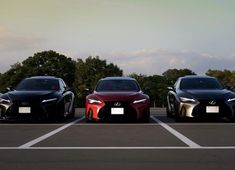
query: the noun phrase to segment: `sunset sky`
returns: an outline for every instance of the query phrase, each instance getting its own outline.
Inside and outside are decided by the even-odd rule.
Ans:
[[[124,70],[124,74],[137,73],[150,75],[157,74],[161,74],[168,69],[173,68],[188,68],[199,74],[203,74],[209,69],[226,69],[235,70],[235,0],[0,0],[0,72],[2,73],[9,69],[11,65],[17,62],[21,62],[35,53],[46,50],[52,50],[65,55],[74,59],[81,58],[85,58],[89,56],[96,56],[118,65],[122,69]]]

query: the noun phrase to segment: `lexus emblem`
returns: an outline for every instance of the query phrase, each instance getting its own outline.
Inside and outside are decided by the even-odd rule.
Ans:
[[[212,100],[209,102],[209,104],[214,105],[216,104],[216,101]]]
[[[114,105],[114,106],[118,107],[121,106],[121,103],[119,102],[115,102]]]
[[[26,106],[30,104],[27,102],[22,102],[22,104],[21,102],[22,106]]]

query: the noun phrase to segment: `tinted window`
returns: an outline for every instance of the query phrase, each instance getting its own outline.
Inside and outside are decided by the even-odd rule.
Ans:
[[[189,78],[185,79],[182,79],[180,85],[180,89],[223,89],[223,87],[216,79],[212,78]]]
[[[136,81],[132,80],[103,80],[99,82],[96,88],[96,91],[100,92],[101,91],[140,91],[139,85],[138,85]]]
[[[59,85],[58,80],[54,79],[26,79],[22,81],[21,81],[16,88],[16,90],[23,91],[55,91],[59,90]]]
[[[60,88],[63,90],[61,91],[65,91],[66,87],[66,86],[62,80],[60,80],[59,82],[60,84]]]

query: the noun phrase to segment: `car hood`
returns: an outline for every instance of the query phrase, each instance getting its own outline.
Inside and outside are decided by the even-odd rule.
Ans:
[[[145,98],[147,97],[143,94],[139,92],[93,92],[95,93],[91,94],[100,100],[105,101],[112,101],[116,100],[125,101],[132,101],[136,99]]]
[[[208,99],[224,99],[228,97],[231,92],[225,89],[220,89],[216,90],[186,90],[183,92],[199,100]]]
[[[23,101],[28,100],[26,101],[42,100],[48,98],[57,96],[56,92],[54,91],[11,91],[4,95],[7,95],[9,99],[11,99],[13,101],[20,101],[25,100]]]

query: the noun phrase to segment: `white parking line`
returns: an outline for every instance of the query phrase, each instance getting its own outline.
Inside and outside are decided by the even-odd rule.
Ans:
[[[170,147],[27,147],[23,148],[15,147],[0,147],[0,150],[228,150],[235,149],[235,146],[215,146],[209,147],[211,146],[192,147],[174,147],[168,146]]]
[[[85,118],[84,116],[80,118],[63,126],[52,131],[40,137],[33,140],[22,145],[17,148],[22,149],[26,149],[46,139],[65,129],[84,119]]]
[[[201,146],[191,140],[185,136],[169,126],[153,116],[151,116],[152,119],[168,131],[179,139],[186,144],[191,148],[200,148]]]
[[[156,126],[156,123],[90,123],[92,124],[88,123],[89,124],[85,123],[80,123],[73,126]]]

